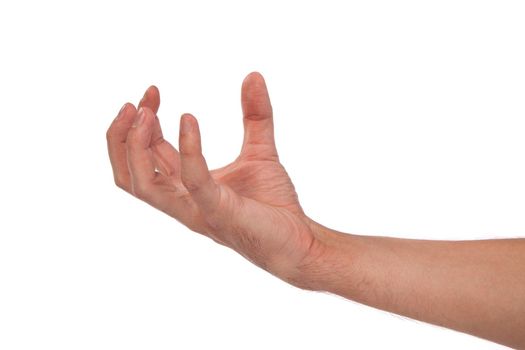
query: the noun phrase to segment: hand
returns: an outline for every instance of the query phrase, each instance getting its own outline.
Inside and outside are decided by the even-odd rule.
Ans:
[[[293,185],[284,167],[280,164],[274,140],[272,109],[263,77],[257,73],[250,73],[243,82],[241,99],[244,118],[244,139],[241,152],[237,159],[225,167],[210,171],[202,154],[199,126],[194,116],[185,113],[180,120],[179,151],[164,139],[157,114],[160,103],[159,90],[153,86],[147,90],[137,109],[130,103],[125,104],[107,131],[108,150],[117,186],[173,217],[194,231],[201,233],[228,247],[232,248],[257,265],[293,284],[300,286],[304,284],[302,272],[310,266],[320,254],[322,245],[316,232],[314,223],[303,212]]]

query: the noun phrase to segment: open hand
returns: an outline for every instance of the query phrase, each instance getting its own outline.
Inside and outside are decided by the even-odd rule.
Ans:
[[[243,113],[244,137],[242,149],[236,160],[224,167],[210,171],[202,154],[198,121],[190,114],[183,114],[180,122],[179,151],[164,139],[157,114],[160,102],[159,90],[153,86],[148,88],[137,108],[129,103],[125,104],[107,131],[108,150],[117,186],[173,217],[191,229],[235,250],[254,263],[283,279],[296,285],[301,285],[301,274],[320,254],[322,246],[314,228],[315,224],[303,212],[293,185],[284,168],[280,163],[274,140],[272,108],[263,77],[258,73],[251,73],[243,80],[241,101]]]

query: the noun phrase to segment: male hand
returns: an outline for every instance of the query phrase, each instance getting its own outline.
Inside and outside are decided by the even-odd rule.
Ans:
[[[108,150],[117,186],[173,217],[191,229],[235,250],[254,263],[290,283],[301,286],[305,283],[301,275],[314,261],[321,252],[322,246],[313,228],[315,224],[304,214],[290,178],[280,162],[275,144],[272,109],[264,79],[259,73],[251,73],[243,80],[241,97],[244,128],[244,139],[241,152],[237,159],[225,167],[210,171],[202,154],[199,128],[196,118],[189,114],[184,114],[181,118],[178,150],[164,139],[157,114],[160,103],[159,90],[153,86],[148,88],[137,109],[130,103],[125,104],[107,131]]]
[[[274,142],[272,110],[263,77],[253,72],[244,81],[242,91],[244,138],[241,153],[235,161],[220,169],[209,171],[201,151],[199,128],[196,119],[188,114],[182,115],[178,151],[163,139],[159,122],[156,116],[160,101],[158,89],[149,87],[137,110],[132,104],[126,104],[107,132],[109,154],[118,186],[175,218],[190,228],[232,248],[256,264],[284,280],[302,288],[327,291],[384,310],[482,337],[512,347],[525,349],[525,298],[525,239],[463,241],[433,241],[347,234],[326,228],[310,219],[304,214],[291,181],[279,160]]]

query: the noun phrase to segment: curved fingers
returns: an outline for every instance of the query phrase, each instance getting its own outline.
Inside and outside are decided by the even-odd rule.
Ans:
[[[166,176],[174,176],[178,179],[180,177],[179,170],[179,155],[177,149],[164,139],[159,119],[156,115],[160,105],[160,92],[156,86],[152,85],[145,92],[139,103],[139,107],[149,108],[155,115],[152,133],[152,149],[154,156],[155,167],[161,173]]]
[[[139,103],[138,108],[143,107],[148,108],[156,115],[160,106],[160,93],[157,87],[153,85],[149,87],[148,87]]]
[[[154,189],[154,182],[156,175],[154,161],[152,153],[150,149],[154,118],[153,112],[148,108],[139,108],[136,114],[135,118],[127,136],[126,144],[128,168],[131,176],[131,190],[132,194],[139,198],[149,202],[152,197]]]
[[[111,164],[113,170],[114,180],[117,186],[128,192],[131,192],[131,188],[130,175],[128,170],[126,148],[126,141],[129,130],[134,120],[137,111],[131,103],[126,103],[121,109],[115,119],[110,126],[106,134],[108,152]]]
[[[205,216],[213,213],[218,207],[220,200],[220,189],[213,179],[209,171],[204,157],[202,153],[200,132],[197,120],[191,114],[185,114],[181,117],[180,126],[179,146],[180,152],[181,174],[182,182]]]
[[[194,201],[182,192],[179,184],[174,183],[166,177],[155,170],[155,161],[151,143],[155,117],[152,111],[148,108],[140,108],[132,125],[127,136],[126,147],[127,163],[130,175],[131,189],[130,191],[133,195],[182,222],[186,225],[195,225],[196,209]]]
[[[134,105],[130,103],[126,103],[121,109],[109,128],[106,134],[108,152],[114,175],[114,180],[117,186],[128,192],[132,192],[130,174],[128,169],[126,139],[137,114],[137,110]],[[145,107],[150,108],[156,114],[160,104],[160,95],[158,89],[154,86],[150,86],[146,91],[143,97],[139,103],[138,108]],[[153,139],[158,138],[162,139],[162,132],[157,118],[155,118],[155,125],[153,131]],[[174,154],[166,146],[162,145],[159,154]],[[159,158],[166,158],[161,155]]]

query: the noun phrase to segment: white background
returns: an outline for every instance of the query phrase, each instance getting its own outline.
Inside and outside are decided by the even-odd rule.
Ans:
[[[236,158],[242,139],[240,84],[247,73],[256,69],[265,75],[274,107],[277,142],[281,158],[295,184],[306,213],[327,226],[347,232],[417,238],[470,239],[523,236],[525,231],[525,20],[523,1],[237,1],[126,1],[3,1],[0,6],[1,193],[0,246],[0,349],[374,349],[378,348],[433,349],[496,349],[501,347],[476,338],[395,316],[333,296],[297,290],[253,266],[232,251],[194,233],[114,186],[105,146],[105,131],[124,101],[138,102],[147,85],[157,84],[163,100],[159,114],[167,138],[175,143],[180,113],[192,112],[201,122],[204,152],[211,167],[219,167]]]

